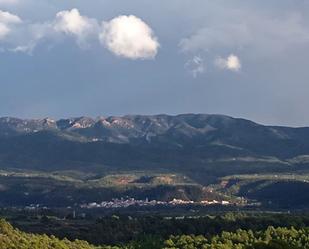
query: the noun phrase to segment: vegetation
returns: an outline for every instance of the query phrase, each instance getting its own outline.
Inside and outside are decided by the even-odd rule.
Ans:
[[[176,216],[174,217],[163,217],[152,215],[134,215],[133,212],[129,215],[113,215],[91,220],[91,218],[79,219],[56,219],[55,217],[47,216],[38,217],[20,216],[14,219],[10,217],[9,221],[16,227],[26,232],[53,235],[59,238],[67,238],[71,240],[79,239],[84,240],[96,245],[109,244],[115,245],[132,241],[145,241],[145,237],[153,237],[158,238],[162,241],[168,239],[171,235],[175,236],[188,235],[203,235],[208,238],[221,234],[224,231],[234,233],[239,229],[250,230],[254,232],[266,230],[269,226],[278,227],[295,227],[295,229],[304,229],[309,226],[309,215],[283,214],[270,214],[228,213],[222,215],[198,217],[199,216],[189,217]]]
[[[37,235],[25,233],[13,228],[11,225],[3,220],[0,220],[0,248],[3,249],[96,249],[103,248],[101,247],[95,247],[90,245],[86,242],[77,240],[73,242],[65,239],[64,240],[60,240],[53,236]]]
[[[139,241],[133,241],[126,245],[112,246],[95,246],[81,240],[70,241],[66,239],[60,240],[53,236],[29,234],[13,228],[10,224],[3,220],[0,220],[0,245],[1,249],[268,249],[309,249],[309,229],[282,228],[269,227],[263,231],[254,232],[251,230],[242,230],[240,229],[235,232],[223,232],[219,235],[211,237],[188,235],[171,236],[168,240],[163,241],[155,237],[147,237]]]
[[[305,209],[308,207],[309,199],[309,175],[304,172],[301,174],[262,174],[240,175],[227,176],[220,179],[219,184],[213,186],[215,190],[223,194],[230,196],[240,196],[250,200],[256,200],[260,202],[265,206],[272,207],[276,207],[292,209]]]
[[[265,205],[273,205],[280,208],[299,209],[309,206],[309,175],[308,171],[309,159],[309,128],[296,128],[265,126],[246,120],[217,115],[186,114],[177,116],[159,115],[151,116],[131,115],[123,117],[114,117],[93,119],[84,117],[58,120],[43,119],[39,120],[24,120],[13,118],[0,118],[0,206],[23,206],[32,204],[72,206],[81,202],[94,202],[128,196],[140,199],[171,199],[176,198],[198,200],[216,197],[222,193],[227,193],[231,199],[236,196],[254,200]],[[221,181],[228,181],[228,186],[220,189]],[[237,173],[240,177],[224,179]],[[210,190],[210,185],[219,185],[219,186]],[[296,195],[301,191],[303,195]]]
[[[129,196],[138,199],[163,200],[168,201],[176,198],[186,200],[204,200],[207,196],[210,200],[217,199],[222,199],[219,194],[210,192],[202,186],[194,182],[188,177],[178,174],[161,173],[151,172],[101,173],[94,174],[77,171],[56,171],[52,172],[17,170],[0,170],[0,206],[26,206],[32,204],[38,204],[51,207],[59,206],[63,207],[92,202],[100,202],[107,200]]]
[[[164,249],[228,249],[292,249],[305,249],[309,248],[309,230],[305,229],[297,230],[293,228],[280,228],[268,227],[265,231],[257,232],[253,232],[250,230],[238,230],[234,233],[224,232],[221,234],[208,239],[203,236],[189,236],[191,235],[173,236],[164,243]]]
[[[309,150],[309,129],[267,126],[257,124],[247,120],[233,118],[219,115],[187,114],[174,116],[163,115],[149,116],[131,115],[123,117],[116,117],[92,119],[85,117],[52,121],[47,119],[37,120],[24,120],[13,118],[0,118],[0,169],[14,169],[51,171],[64,170],[80,170],[94,174],[111,170],[115,172],[124,171],[131,172],[141,170],[153,171],[159,169],[165,172],[185,175],[204,186],[216,182],[217,178],[235,174],[261,174],[298,173],[302,170],[308,170],[309,159],[307,155]]]
[[[238,175],[227,176],[218,178],[215,184],[205,186],[184,174],[152,171],[112,171],[92,173],[87,173],[77,170],[68,170],[47,172],[30,170],[0,170],[0,206],[26,206],[32,204],[39,204],[45,206],[52,207],[59,206],[64,207],[76,204],[95,202],[130,196],[139,199],[161,200],[168,201],[174,199],[178,199],[198,201],[205,200],[228,200],[237,201],[237,197],[243,197],[248,200],[252,200],[260,203],[264,206],[276,208],[301,209],[308,207],[309,201],[309,174],[305,172],[294,174],[279,173],[273,174],[260,174]],[[302,195],[298,194],[300,191]]]

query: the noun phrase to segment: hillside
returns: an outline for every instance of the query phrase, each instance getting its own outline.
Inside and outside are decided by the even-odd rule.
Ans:
[[[5,249],[12,249],[16,248],[25,249],[33,249],[37,248],[44,249],[51,248],[56,249],[60,248],[75,249],[102,249],[105,247],[96,247],[91,245],[84,241],[77,240],[73,242],[66,239],[62,240],[57,239],[53,236],[49,237],[45,235],[40,235],[28,234],[15,229],[8,223],[3,220],[0,220],[0,248]]]
[[[0,245],[2,249],[13,249],[17,248],[24,249],[33,249],[37,248],[42,249],[119,249],[160,249],[177,248],[181,249],[192,248],[203,248],[207,249],[216,248],[233,248],[236,246],[240,249],[276,248],[283,249],[288,248],[301,249],[305,249],[309,248],[308,233],[308,228],[298,229],[292,228],[284,228],[280,227],[276,228],[270,226],[266,230],[260,231],[245,230],[239,229],[235,232],[230,232],[224,231],[220,234],[213,236],[209,238],[203,235],[189,235],[185,234],[177,236],[171,236],[165,241],[161,238],[148,236],[136,241],[132,241],[125,245],[113,246],[94,246],[85,241],[80,240],[70,241],[67,239],[60,240],[54,236],[40,235],[26,233],[14,228],[8,223],[0,219]]]
[[[246,173],[266,171],[289,171],[293,165],[293,170],[306,169],[309,162],[309,128],[296,128],[265,126],[243,119],[238,119],[220,115],[187,114],[175,116],[162,115],[152,116],[143,116],[135,115],[92,119],[83,117],[57,120],[48,119],[36,120],[24,120],[13,118],[0,118],[0,166],[7,168],[38,169],[43,170],[84,169],[88,171],[93,169],[114,170],[136,170],[140,169],[178,171],[188,172],[193,169],[208,175],[226,175],[238,173]]]
[[[293,175],[309,175],[309,128],[292,128],[261,125],[248,120],[219,115],[185,114],[179,116],[157,115],[153,116],[131,115],[120,117],[100,117],[95,119],[83,117],[56,120],[48,119],[25,120],[14,118],[0,118],[0,165],[1,173],[0,198],[3,205],[15,205],[35,203],[61,203],[65,205],[73,202],[98,201],[115,197],[130,196],[143,199],[147,197],[154,199],[169,200],[175,197],[187,200],[200,200],[206,198],[220,198],[221,193],[255,199],[267,204],[269,198],[278,198],[277,205],[286,204],[287,197],[292,201],[288,205],[306,206],[309,202],[308,197],[295,200],[286,196],[287,190],[293,195],[300,191],[307,191],[308,181],[294,181]],[[267,180],[267,184],[256,185],[259,179],[241,180],[237,191],[226,188],[215,187],[216,193],[203,186],[219,185],[223,178],[233,175],[289,175],[290,179]]]

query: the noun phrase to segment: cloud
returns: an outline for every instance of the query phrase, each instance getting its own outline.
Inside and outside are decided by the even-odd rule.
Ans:
[[[258,56],[267,56],[282,52],[297,45],[309,43],[309,27],[305,23],[301,14],[292,14],[282,17],[278,17],[268,16],[253,12],[248,15],[247,12],[234,12],[225,14],[229,16],[219,22],[204,25],[191,35],[181,40],[179,44],[181,51],[188,53],[200,51],[211,51],[223,49],[231,49],[241,51]]]
[[[238,71],[240,71],[241,67],[241,63],[239,58],[236,55],[232,54],[226,58],[218,57],[214,62],[215,66],[219,68],[220,69],[224,69],[237,72]]]
[[[0,40],[4,39],[10,32],[10,29],[7,27],[8,26],[2,23],[0,23]]]
[[[0,11],[0,39],[6,42],[7,51],[16,52],[32,53],[36,46],[43,40],[54,41],[66,36],[71,36],[75,38],[79,46],[83,48],[88,46],[87,45],[89,39],[94,37],[98,40],[99,27],[98,22],[94,19],[89,18],[81,15],[77,9],[72,9],[58,12],[53,20],[48,21],[41,23],[24,22],[17,16],[6,12]],[[23,24],[18,26],[12,27],[13,24]],[[11,33],[10,37],[6,36]]]
[[[56,32],[64,33],[64,34],[76,36],[79,40],[84,40],[88,36],[95,32],[95,31],[98,26],[97,21],[94,19],[89,18],[80,14],[79,10],[74,8],[74,9],[67,11],[61,11],[56,14],[56,16],[55,20],[53,24],[53,27]]]
[[[6,20],[10,20],[10,24],[5,24],[9,29],[8,34],[2,37],[0,45],[3,51],[16,52],[21,52],[31,54],[35,47],[44,39],[53,39],[53,37],[56,33],[52,28],[51,22],[41,23],[33,23],[19,19],[10,17]],[[1,37],[1,26],[1,13],[0,16],[0,39]]]
[[[2,11],[0,9],[0,40],[2,40],[6,38],[11,32],[11,28],[16,24],[18,24],[22,22],[20,18],[16,15],[14,15],[8,12]]]
[[[118,56],[133,59],[151,59],[155,57],[160,46],[150,27],[138,17],[132,16],[119,16],[108,22],[103,22],[101,27],[96,19],[81,15],[78,9],[74,9],[61,11],[56,14],[54,19],[42,23],[22,21],[19,17],[8,12],[0,11],[0,40],[3,42],[2,47],[5,51],[31,53],[41,41],[45,41],[52,42],[60,40],[66,36],[73,37],[81,48],[88,48],[91,42],[99,42],[112,52]]]
[[[18,18],[18,16],[5,11],[1,11],[0,9],[0,21],[1,23],[12,24],[20,23],[22,22],[20,18],[19,16]]]
[[[195,79],[196,78],[199,76],[199,75],[204,73],[206,69],[206,64],[201,56],[194,56],[193,58],[187,61],[185,65],[185,69],[189,71]]]
[[[8,51],[17,53],[21,52],[19,53],[25,53],[32,54],[32,53],[34,49],[37,44],[34,42],[29,42],[28,44],[24,45],[19,45],[16,47],[9,49],[8,50]]]
[[[0,0],[0,4],[9,5],[18,3],[18,0]]]
[[[108,22],[103,22],[103,27],[99,37],[102,44],[113,53],[118,56],[133,59],[152,59],[156,56],[159,47],[159,43],[152,30],[146,23],[136,16],[131,15],[129,16],[119,16],[115,18]]]

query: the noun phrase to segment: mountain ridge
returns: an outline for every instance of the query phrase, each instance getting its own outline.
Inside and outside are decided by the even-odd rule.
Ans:
[[[49,118],[41,119],[0,118],[0,167],[37,168],[49,169],[74,168],[81,165],[85,169],[91,170],[89,165],[96,165],[97,168],[119,170],[147,169],[152,170],[162,169],[177,172],[186,173],[193,170],[202,175],[245,173],[256,172],[307,170],[309,150],[309,127],[296,128],[261,125],[249,120],[222,115],[204,114],[182,114],[177,116],[167,115],[128,115],[121,117],[100,117],[96,119],[83,117],[54,120]]]
[[[140,119],[147,119],[148,121],[169,120],[171,119],[184,121],[184,119],[191,117],[200,117],[212,119],[216,118],[223,120],[245,122],[262,127],[285,129],[285,128],[297,130],[304,129],[309,129],[309,126],[295,127],[286,126],[278,125],[267,125],[252,121],[248,119],[242,118],[235,118],[227,115],[215,114],[201,114],[185,113],[187,114],[171,115],[164,114],[152,115],[135,115],[113,116],[99,116],[95,118],[85,116],[55,119],[49,117],[45,118],[21,119],[23,118],[12,117],[8,116],[4,117],[0,117],[0,128],[3,128],[3,125],[10,125],[13,129],[24,128],[24,131],[19,131],[26,133],[28,130],[34,132],[38,131],[33,127],[37,127],[41,130],[48,128],[53,128],[59,130],[76,129],[80,129],[92,127],[100,124],[107,127],[114,127],[123,125],[122,129],[123,128],[130,128],[124,125],[130,126],[129,122],[134,122]]]

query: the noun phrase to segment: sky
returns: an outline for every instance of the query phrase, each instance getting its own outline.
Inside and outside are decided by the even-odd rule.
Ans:
[[[270,0],[266,1],[252,0],[168,0],[132,0],[128,1],[118,0],[39,0],[0,0],[0,116],[11,116],[24,118],[100,116],[135,114],[168,114],[197,113],[222,114],[250,119],[263,124],[297,126],[309,126],[309,0]]]

